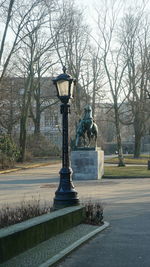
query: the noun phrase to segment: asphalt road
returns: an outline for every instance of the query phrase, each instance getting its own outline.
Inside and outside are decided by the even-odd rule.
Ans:
[[[75,181],[74,184],[77,191],[78,191],[81,202],[89,200],[97,201],[102,203],[104,207],[104,219],[110,222],[110,227],[82,246],[69,255],[64,261],[58,264],[58,267],[134,267],[150,267],[150,259],[149,255],[150,249],[150,229],[149,225],[150,219],[150,214],[149,210],[150,204],[150,179],[141,179],[105,179],[93,181]],[[2,175],[0,175],[0,204],[2,205],[8,203],[12,206],[25,199],[39,199],[53,203],[54,194],[59,182],[59,174],[60,165],[58,164],[38,168],[25,170]]]
[[[54,195],[59,183],[59,172],[61,165],[59,164],[55,164],[46,166],[14,172],[7,174],[0,174],[0,205],[7,203],[13,204],[26,199],[40,198],[42,200],[53,201]],[[124,203],[137,202],[137,198],[142,202],[149,201],[150,197],[150,179],[101,179],[103,180],[87,181],[74,181],[75,188],[78,192],[81,201],[93,199],[103,202],[106,207],[110,204],[117,203]]]
[[[150,232],[149,221],[150,223],[149,201],[145,203],[139,201],[142,200],[137,198],[137,203],[124,203],[112,204],[109,208],[105,210],[105,215],[110,223],[110,227],[105,230],[89,241],[85,244],[80,247],[73,252],[57,265],[57,267],[135,267],[150,267],[150,259],[149,255],[150,249]]]
[[[12,204],[17,203],[23,200],[35,199],[39,199],[48,200],[52,199],[52,195],[54,194],[55,190],[57,187],[59,180],[59,176],[58,171],[59,173],[60,165],[58,164],[53,164],[55,165],[46,166],[42,166],[42,167],[23,170],[18,171],[4,174],[0,174],[0,205],[7,204],[5,203]],[[51,194],[51,190],[52,192],[53,194]]]

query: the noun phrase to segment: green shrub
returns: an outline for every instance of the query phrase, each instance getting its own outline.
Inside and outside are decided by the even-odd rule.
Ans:
[[[0,136],[0,168],[2,169],[9,168],[13,167],[15,162],[17,159],[19,155],[19,151],[16,145],[13,141],[9,135],[5,135],[5,134]]]

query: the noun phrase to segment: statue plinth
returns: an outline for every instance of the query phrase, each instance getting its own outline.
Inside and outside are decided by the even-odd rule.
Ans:
[[[81,148],[81,147],[71,152],[71,166],[73,170],[73,180],[94,180],[101,179],[104,174],[104,151],[100,149],[102,148],[95,147],[91,148],[89,147]]]
[[[95,151],[97,150],[97,147],[93,146],[95,147],[76,147],[72,150],[75,151],[92,151],[90,150]],[[100,149],[99,147],[98,149]]]

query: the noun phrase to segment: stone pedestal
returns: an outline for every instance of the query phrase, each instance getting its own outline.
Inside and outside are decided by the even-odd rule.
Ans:
[[[85,149],[83,149],[71,152],[71,166],[73,170],[73,180],[94,180],[101,179],[104,174],[104,151],[99,148],[96,148],[92,150],[87,148]]]

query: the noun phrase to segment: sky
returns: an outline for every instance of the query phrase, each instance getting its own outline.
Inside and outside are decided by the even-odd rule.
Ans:
[[[108,3],[117,2],[122,2],[126,7],[128,6],[132,6],[134,7],[138,5],[141,6],[139,5],[143,4],[141,5],[146,4],[147,8],[150,9],[150,0],[75,0],[75,1],[78,5],[82,7],[86,6],[89,14],[90,15],[92,16],[94,13],[94,9],[96,6],[100,6],[100,3],[104,2],[104,1]]]
[[[96,20],[95,12],[95,8],[96,6],[99,7],[103,2],[104,1],[108,3],[110,3],[114,1],[119,2],[125,3],[127,5],[125,6],[134,5],[132,6],[140,5],[142,3],[148,3],[146,8],[147,10],[149,9],[150,11],[150,0],[75,0],[75,3],[80,7],[85,8],[85,16],[87,24],[89,24],[91,27],[93,33],[96,32],[96,28],[97,28],[96,24],[94,24],[94,20]],[[11,35],[13,36],[11,32],[11,30],[8,35],[8,44],[10,39],[11,41]],[[0,29],[0,36],[2,36],[3,29],[1,24]]]
[[[86,17],[87,22],[93,29],[93,31],[95,31],[97,27],[95,23],[93,22],[97,20],[97,13],[95,12],[96,8],[101,10],[99,11],[101,12],[104,5],[103,3],[107,3],[107,6],[110,7],[112,3],[116,2],[116,7],[118,10],[119,3],[121,8],[120,10],[118,18],[123,16],[123,11],[133,8],[134,11],[137,6],[138,10],[141,10],[141,7],[146,6],[145,9],[146,12],[150,14],[150,0],[75,0],[75,3],[77,3],[79,7],[85,7],[85,14],[87,14],[87,19]]]

